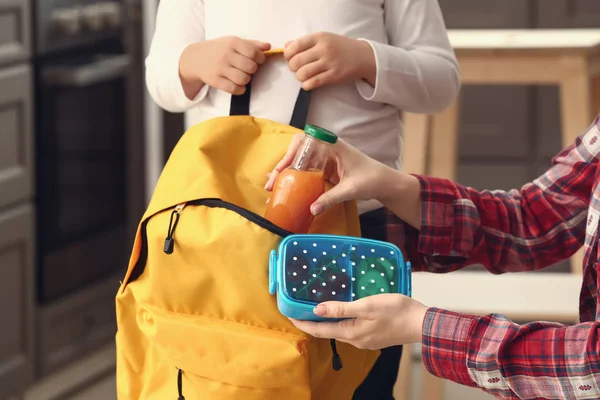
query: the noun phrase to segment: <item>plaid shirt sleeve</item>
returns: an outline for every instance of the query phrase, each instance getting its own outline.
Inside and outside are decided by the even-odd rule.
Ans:
[[[425,318],[423,329],[423,358],[426,369],[432,374],[467,386],[478,387],[489,393],[505,399],[600,399],[600,322],[590,322],[569,326],[546,322],[537,322],[524,325],[516,325],[503,316],[493,315],[482,317],[469,316],[431,308]]]
[[[600,150],[599,125],[598,121],[571,146],[554,158],[552,167],[542,176],[518,190],[506,191],[478,191],[447,180],[433,177],[417,176],[421,185],[421,199],[422,217],[420,231],[401,225],[392,228],[391,237],[405,236],[400,239],[415,270],[426,270],[430,272],[448,272],[474,264],[481,264],[494,274],[540,269],[572,256],[582,246],[585,235],[586,218],[592,187],[595,181],[598,154]]]
[[[415,269],[436,272],[447,272],[480,262],[492,273],[538,269],[570,256],[580,248],[584,240],[587,215],[593,185],[596,179],[597,159],[600,152],[600,122],[598,118],[587,132],[553,160],[553,166],[542,176],[519,191],[478,191],[438,178],[418,177],[421,183],[422,221],[420,232],[405,226],[404,248]],[[509,399],[563,399],[567,398],[600,399],[600,322],[589,322],[572,326],[543,322],[519,325],[502,316],[493,314],[483,317],[469,316],[433,308],[427,312],[423,328],[423,357],[425,368],[434,375],[466,385],[480,388],[492,394]]]

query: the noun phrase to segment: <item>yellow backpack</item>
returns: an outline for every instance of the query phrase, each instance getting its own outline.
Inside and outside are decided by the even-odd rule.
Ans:
[[[263,189],[267,175],[284,154],[294,134],[301,132],[308,110],[309,93],[302,91],[296,104],[291,126],[249,116],[249,86],[245,95],[232,97],[231,116],[212,119],[190,128],[181,138],[165,166],[146,212],[139,226],[127,272],[116,298],[117,322],[117,388],[119,400],[270,400],[349,399],[372,367],[379,352],[363,351],[342,343],[337,346],[344,365],[338,372],[332,368],[332,351],[329,340],[314,339],[297,330],[278,310],[275,298],[269,294],[268,269],[269,253],[287,233],[262,218],[269,193]],[[316,219],[312,227],[313,232],[360,236],[356,204],[348,203],[336,207]]]

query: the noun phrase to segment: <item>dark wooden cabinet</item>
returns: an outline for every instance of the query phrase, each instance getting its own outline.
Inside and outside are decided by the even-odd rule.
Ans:
[[[600,1],[596,0],[536,0],[536,10],[537,20],[536,27],[541,28],[596,28],[600,27]]]
[[[14,67],[0,69],[0,208],[16,202],[28,199],[33,194],[33,155],[32,132],[33,117],[31,69],[26,64]]]
[[[499,161],[474,161],[470,162],[463,162],[459,165],[458,172],[462,184],[482,190],[508,190],[521,187],[524,183],[528,181],[529,171],[527,163],[523,162],[516,162],[510,163]]]
[[[453,29],[481,29],[524,28],[529,27],[533,15],[532,0],[504,0],[500,1],[492,0],[439,0],[447,26]]]
[[[33,381],[35,368],[34,359],[33,332],[34,310],[34,276],[33,267],[35,251],[33,208],[27,204],[4,211],[0,211],[0,365],[0,399],[16,395]]]
[[[561,125],[557,87],[491,86],[464,86],[462,94],[458,179],[463,184],[480,189],[513,189],[533,180],[548,169],[551,158],[561,150]],[[525,0],[500,2],[488,0],[439,0],[449,29],[523,29],[546,28],[581,28],[600,27],[600,0]],[[564,261],[542,271],[546,272],[569,272],[569,262]],[[468,269],[481,269],[475,266]]]
[[[57,302],[40,309],[39,336],[39,347],[40,371],[43,376],[47,375],[75,360],[79,359],[82,354],[87,354],[111,341],[116,332],[116,319],[114,309],[114,298],[119,286],[119,279],[123,279],[121,275],[111,277]]]
[[[531,178],[531,172],[536,166],[527,162],[534,144],[530,133],[535,127],[535,93],[531,87],[517,86],[477,86],[465,85],[462,89],[458,179],[461,183],[481,189],[508,189],[519,187]],[[525,29],[532,28],[535,20],[535,0],[509,0],[500,2],[491,0],[439,0],[448,29]]]
[[[30,11],[29,4],[29,0],[0,0],[0,65],[22,61],[28,58],[31,53]]]
[[[459,155],[464,159],[472,160],[477,159],[514,160],[521,161],[527,158],[530,153],[531,147],[528,132],[531,128],[532,108],[532,92],[528,87],[508,86],[465,86],[463,90],[463,97],[461,105],[461,122]]]

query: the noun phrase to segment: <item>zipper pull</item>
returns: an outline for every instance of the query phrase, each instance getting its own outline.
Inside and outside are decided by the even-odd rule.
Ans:
[[[337,348],[335,339],[330,339],[330,344],[332,352],[332,366],[334,371],[338,371],[342,369],[343,365],[342,364],[341,358],[338,352],[337,353]]]
[[[184,207],[185,207],[186,203],[178,204],[174,209],[171,214],[167,236],[164,243],[163,250],[166,254],[172,254],[174,250],[174,238],[173,236],[179,220],[180,214]]]
[[[183,371],[180,369],[178,369],[177,383],[178,391],[178,400],[185,400],[185,397],[183,396],[182,389],[182,379]]]

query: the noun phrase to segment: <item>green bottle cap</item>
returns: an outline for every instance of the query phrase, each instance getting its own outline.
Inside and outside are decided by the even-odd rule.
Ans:
[[[331,144],[335,144],[338,139],[337,135],[323,128],[316,126],[307,124],[304,130],[306,134],[313,137],[317,139]]]

